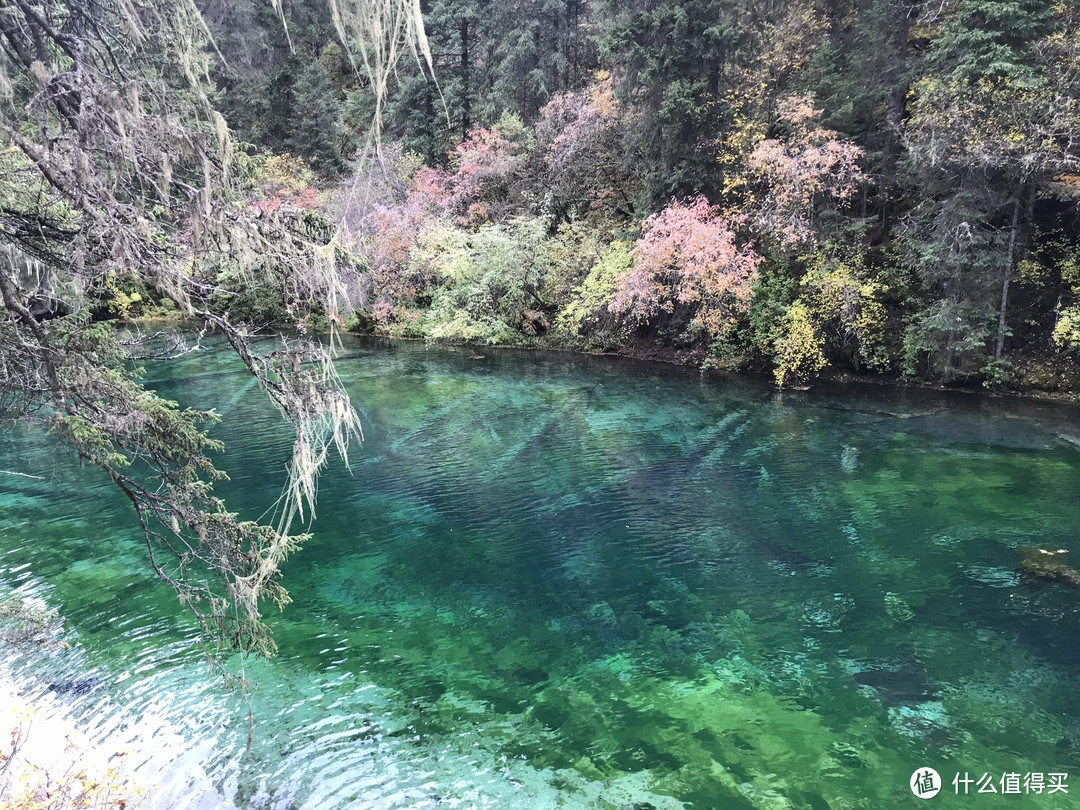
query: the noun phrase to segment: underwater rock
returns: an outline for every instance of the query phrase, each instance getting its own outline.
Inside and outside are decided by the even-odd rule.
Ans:
[[[1037,585],[1051,581],[1060,583],[1070,587],[1080,589],[1080,571],[1068,564],[1066,558],[1068,553],[1065,549],[1052,550],[1024,546],[1017,548],[1023,558],[1018,568],[1022,584]]]
[[[859,750],[849,743],[839,742],[833,742],[829,748],[829,752],[833,759],[845,767],[852,768],[866,768],[867,764],[864,760]]]
[[[613,627],[617,624],[617,618],[614,611],[608,602],[603,601],[590,606],[587,613],[589,619],[602,625]]]
[[[826,600],[808,599],[802,605],[802,615],[803,621],[812,626],[828,632],[841,632],[844,618],[856,607],[853,599],[841,593],[834,593],[831,601]]]
[[[886,592],[884,599],[887,614],[896,621],[901,622],[909,621],[914,618],[914,613],[907,602],[900,595],[890,592]]]
[[[49,684],[48,688],[55,693],[63,695],[69,695],[74,697],[86,695],[104,686],[103,681],[97,677],[90,676],[84,677],[74,678]]]
[[[938,701],[929,701],[907,706],[892,707],[888,711],[890,721],[896,729],[907,736],[918,738],[936,747],[948,747],[955,742],[951,719],[948,715],[942,703]]]
[[[846,473],[853,473],[859,468],[859,451],[857,447],[849,445],[844,445],[840,455],[840,463],[842,470]]]
[[[1016,570],[982,565],[968,565],[963,570],[964,575],[976,582],[994,588],[1015,588],[1021,581],[1021,577]]]
[[[874,689],[883,706],[891,708],[923,703],[934,698],[932,691],[929,686],[926,670],[914,656],[910,656],[896,669],[872,669],[854,673],[853,677],[857,683]]]
[[[799,573],[819,575],[829,574],[832,570],[832,566],[796,549],[766,537],[757,538],[756,543],[763,555],[767,557],[766,564],[783,574],[793,576]]]

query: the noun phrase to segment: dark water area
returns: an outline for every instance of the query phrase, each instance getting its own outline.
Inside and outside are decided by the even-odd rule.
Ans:
[[[1064,549],[1080,561],[1080,410],[1057,406],[919,391],[850,388],[792,392],[628,360],[350,340],[338,369],[363,419],[365,441],[348,472],[332,465],[323,476],[311,541],[286,565],[284,583],[296,601],[274,619],[279,656],[243,666],[254,681],[255,742],[246,752],[247,711],[201,664],[193,627],[169,590],[152,579],[130,507],[92,471],[72,469],[70,452],[18,426],[0,437],[0,468],[45,477],[40,481],[0,475],[0,585],[39,597],[66,616],[68,651],[2,650],[3,667],[32,693],[49,691],[101,737],[151,716],[170,730],[144,742],[147,754],[179,740],[186,754],[154,772],[161,807],[580,808],[868,808],[922,806],[908,786],[916,768],[934,767],[947,782],[936,804],[1004,802],[1016,807],[1080,807],[1080,590],[1020,583],[1018,547]],[[288,429],[228,353],[211,348],[150,373],[149,386],[187,406],[217,408],[230,481],[219,490],[247,518],[264,514],[279,496],[290,449]],[[954,796],[955,773],[989,774],[1000,795],[1004,774],[1068,773],[1077,785],[1055,795]]]

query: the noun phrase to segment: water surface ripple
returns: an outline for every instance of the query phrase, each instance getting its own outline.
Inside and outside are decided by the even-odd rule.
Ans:
[[[246,751],[248,709],[201,665],[195,631],[169,591],[150,578],[130,509],[92,471],[76,469],[51,439],[17,426],[0,437],[0,468],[43,477],[40,481],[0,475],[0,587],[38,597],[67,616],[67,651],[4,647],[1,668],[48,711],[67,713],[97,739],[130,743],[157,807],[362,808],[869,808],[919,806],[907,783],[916,767],[935,767],[951,786],[952,774],[1074,773],[1080,795],[1080,593],[1054,584],[1035,589],[1019,581],[1019,546],[1080,550],[1080,428],[1076,410],[968,396],[862,389],[791,392],[615,359],[450,349],[355,340],[339,370],[362,415],[366,440],[351,469],[325,473],[311,542],[286,566],[285,583],[296,600],[275,622],[280,654],[271,661],[233,662],[253,681],[254,745]],[[220,409],[226,499],[248,517],[263,515],[278,496],[290,450],[287,429],[226,352],[211,348],[151,372],[148,384],[185,405]],[[1071,796],[1010,796],[1015,807],[1070,807]]]

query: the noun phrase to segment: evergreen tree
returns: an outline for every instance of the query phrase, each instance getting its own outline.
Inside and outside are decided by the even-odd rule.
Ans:
[[[601,5],[606,15],[602,50],[615,68],[619,95],[642,113],[633,148],[641,155],[645,186],[651,198],[646,210],[673,196],[683,197],[702,192],[709,193],[719,185],[718,145],[727,94],[737,64],[739,48],[751,34],[737,23],[743,15],[730,0],[663,0],[657,3],[634,0],[625,3],[609,0]]]
[[[583,0],[524,0],[498,4],[487,0],[433,0],[425,6],[425,21],[435,62],[435,79],[415,69],[403,69],[397,88],[387,107],[387,132],[402,141],[403,146],[424,156],[430,162],[442,161],[449,150],[473,128],[492,126],[507,111],[531,125],[544,105],[558,93],[585,85],[598,64],[589,4]]]
[[[304,158],[320,174],[329,178],[340,174],[345,164],[341,150],[341,137],[339,122],[342,110],[342,99],[325,66],[319,61],[310,61],[297,71],[295,79],[289,87],[290,100],[286,125],[287,130],[282,143],[285,152]]]
[[[926,74],[914,85],[911,117],[907,129],[907,166],[912,184],[924,198],[905,233],[910,257],[934,303],[914,319],[907,341],[913,365],[918,354],[942,377],[969,376],[979,371],[986,357],[1001,360],[1008,331],[1009,289],[1017,264],[1024,252],[1033,212],[1035,190],[1048,171],[1076,159],[1046,135],[1056,128],[1049,66],[1040,60],[1039,47],[1060,23],[1048,0],[962,0],[943,21],[927,55]]]

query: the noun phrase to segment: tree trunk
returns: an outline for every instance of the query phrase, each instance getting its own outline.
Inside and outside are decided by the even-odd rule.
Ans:
[[[1008,259],[1002,284],[1002,291],[999,315],[997,338],[994,357],[998,360],[1002,359],[1006,330],[1006,322],[1009,286],[1015,263],[1016,246],[1019,226],[1022,192],[1015,198],[1013,216],[1009,239]]]
[[[462,89],[462,116],[461,129],[462,139],[466,138],[471,125],[470,55],[469,50],[469,20],[466,18],[461,20],[460,27]]]
[[[883,230],[888,228],[890,191],[896,182],[897,164],[901,148],[901,135],[903,127],[903,116],[909,87],[907,62],[909,50],[909,38],[914,8],[907,0],[893,3],[893,23],[891,49],[892,65],[892,84],[887,101],[880,189],[880,217]]]
[[[887,102],[886,121],[885,164],[890,169],[894,168],[899,148],[905,103],[909,87],[907,79],[907,63],[912,10],[907,2],[899,2],[894,9],[894,20],[892,48],[893,74],[893,86],[890,91]]]

